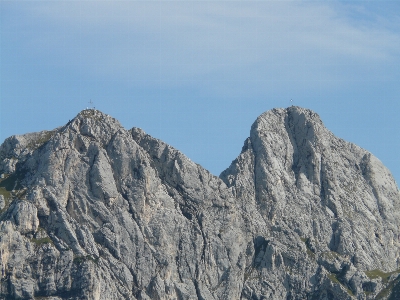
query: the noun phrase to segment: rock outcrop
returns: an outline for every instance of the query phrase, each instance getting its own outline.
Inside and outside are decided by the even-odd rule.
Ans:
[[[324,127],[318,115],[309,110],[293,106],[286,109],[275,109],[262,114],[255,122],[239,156],[218,178],[172,147],[136,128],[127,131],[114,119],[96,110],[85,110],[67,124],[52,131],[9,137],[0,147],[0,234],[1,299],[161,299],[395,299],[400,286],[399,236],[400,192],[390,172],[369,152],[336,137]]]

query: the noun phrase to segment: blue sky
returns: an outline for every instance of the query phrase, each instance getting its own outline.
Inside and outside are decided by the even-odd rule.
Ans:
[[[325,124],[333,133],[370,151],[386,165],[400,183],[399,133],[400,123],[400,1],[394,1],[180,1],[170,2],[145,1],[2,1],[0,3],[1,24],[0,141],[11,135],[54,128],[64,124],[92,101],[95,107],[119,120],[125,128],[140,127],[148,133],[170,144],[216,175],[226,168],[239,153],[252,124],[258,115],[275,107],[287,107],[293,104],[312,109],[320,115]]]

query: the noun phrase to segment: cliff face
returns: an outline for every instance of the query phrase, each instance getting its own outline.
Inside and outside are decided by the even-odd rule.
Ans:
[[[0,261],[1,275],[0,298],[23,299],[150,299],[367,299],[394,297],[398,287],[400,194],[392,176],[379,160],[363,149],[337,138],[325,128],[317,115],[306,109],[292,107],[266,112],[255,121],[240,156],[217,178],[170,146],[136,128],[127,131],[114,119],[96,110],[85,110],[65,126],[49,131],[8,138],[0,147],[0,197]]]

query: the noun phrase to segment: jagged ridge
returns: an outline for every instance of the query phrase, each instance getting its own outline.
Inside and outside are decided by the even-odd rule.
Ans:
[[[217,178],[172,147],[136,128],[127,131],[113,118],[96,110],[85,110],[67,124],[52,131],[10,137],[0,146],[0,173],[6,175],[0,181],[0,247],[2,276],[0,298],[29,299],[40,296],[53,299],[337,299],[395,297],[399,251],[399,190],[389,171],[369,152],[336,137],[324,127],[318,115],[309,110],[293,106],[286,109],[275,109],[262,114],[252,126],[250,135],[237,159]]]

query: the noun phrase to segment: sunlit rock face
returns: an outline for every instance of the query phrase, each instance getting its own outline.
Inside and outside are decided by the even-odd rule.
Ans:
[[[177,150],[137,128],[126,130],[113,118],[96,110],[85,110],[67,124],[52,131],[9,137],[0,147],[0,250],[1,285],[0,298],[15,299],[140,299],[372,299],[380,296],[393,299],[398,288],[400,199],[398,188],[390,172],[370,152],[336,137],[326,129],[317,114],[309,110],[293,106],[286,109],[275,109],[262,114],[255,122],[240,154],[218,179]]]

